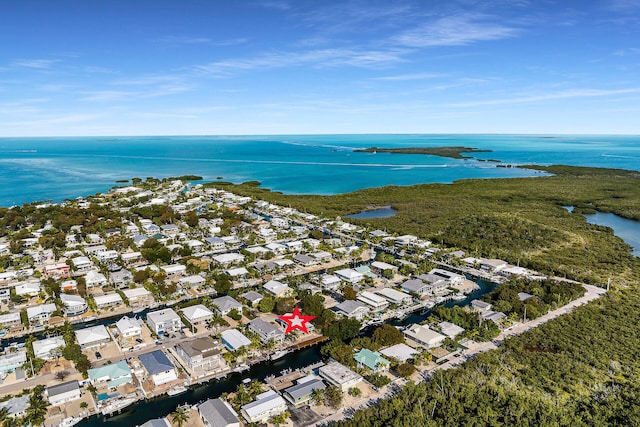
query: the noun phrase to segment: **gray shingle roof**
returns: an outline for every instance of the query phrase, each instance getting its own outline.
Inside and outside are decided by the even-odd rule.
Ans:
[[[154,375],[168,371],[174,369],[174,365],[170,361],[166,355],[161,350],[157,350],[152,352],[140,355],[138,358],[145,368],[150,375]]]
[[[217,399],[210,399],[198,406],[198,409],[202,417],[212,426],[226,426],[226,425],[239,422],[237,414],[220,399],[216,398]]]

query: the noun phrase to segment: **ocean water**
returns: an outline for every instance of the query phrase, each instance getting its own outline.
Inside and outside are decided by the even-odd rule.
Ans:
[[[474,153],[475,158],[494,159],[511,164],[561,164],[636,169],[640,168],[640,136],[445,135],[286,135],[282,136],[227,136],[36,138],[0,138],[0,207],[42,200],[58,201],[108,190],[119,179],[177,176],[187,174],[201,175],[209,182],[221,176],[224,180],[238,183],[250,180],[260,181],[264,187],[286,193],[333,194],[386,185],[408,185],[433,182],[446,183],[465,178],[500,178],[534,176],[542,173],[529,170],[496,167],[496,163],[454,159],[423,155],[402,155],[383,153],[354,153],[354,149],[372,147],[415,147],[462,146],[493,150],[488,153]]]

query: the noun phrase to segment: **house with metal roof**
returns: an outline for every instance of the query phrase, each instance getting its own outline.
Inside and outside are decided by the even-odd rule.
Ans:
[[[287,296],[291,293],[291,289],[287,285],[275,280],[271,280],[263,285],[264,290],[270,294],[276,297],[282,297]]]
[[[33,307],[27,307],[27,315],[30,325],[41,325],[49,321],[53,312],[54,312],[58,309],[54,303],[44,304]]]
[[[231,310],[235,309],[241,312],[243,307],[241,303],[237,301],[233,298],[229,296],[224,296],[213,299],[212,303],[217,309],[218,314],[223,316],[228,314]]]
[[[446,336],[430,329],[426,326],[417,324],[413,324],[402,331],[405,337],[414,342],[418,345],[427,348],[427,349],[440,346],[445,340]]]
[[[67,316],[76,316],[80,315],[84,313],[88,310],[88,305],[85,299],[78,295],[64,294],[60,294],[60,299],[64,306],[64,311]]]
[[[19,351],[11,353],[7,353],[4,355],[0,356],[0,373],[13,372],[17,368],[22,366],[27,360],[26,351]]]
[[[263,422],[276,415],[283,413],[287,408],[286,401],[273,390],[269,390],[258,395],[257,396],[255,401],[241,407],[241,412],[243,416],[248,422],[253,423]]]
[[[72,401],[81,398],[81,391],[77,380],[73,380],[68,382],[47,387],[46,392],[50,405],[57,405]]]
[[[32,343],[33,348],[35,357],[46,360],[56,358],[55,353],[62,350],[66,345],[64,338],[61,336],[57,336],[35,341]]]
[[[141,335],[142,330],[140,322],[137,318],[131,318],[127,316],[124,316],[115,323],[116,327],[121,336],[125,338],[129,338],[139,336]]]
[[[96,325],[98,326],[90,327],[86,328],[75,331],[76,339],[81,348],[84,349],[100,346],[110,342],[111,338],[109,333],[104,325]]]
[[[261,341],[265,344],[272,340],[279,342],[283,341],[285,337],[284,333],[280,329],[268,322],[267,322],[260,318],[255,318],[247,324],[249,330],[259,335]]]
[[[181,310],[186,319],[193,325],[197,325],[205,323],[211,320],[213,316],[213,312],[205,306],[201,304],[196,304],[198,305],[188,306]]]
[[[131,383],[133,382],[131,370],[126,361],[122,360],[116,363],[107,364],[97,368],[89,369],[88,372],[89,381],[94,385],[101,384],[105,384],[108,388],[112,388],[114,389],[124,384]]]
[[[150,420],[139,426],[140,427],[171,427],[171,425],[167,419],[166,418],[159,418]]]
[[[172,308],[167,308],[165,309],[147,313],[147,321],[152,331],[159,335],[178,332],[183,326],[182,322],[178,314]]]
[[[251,340],[239,331],[235,329],[229,329],[221,332],[221,339],[223,343],[231,351],[235,351],[243,347],[251,345]]]
[[[342,316],[359,320],[361,320],[370,312],[370,308],[364,304],[358,301],[346,300],[332,308],[333,311]]]
[[[354,358],[357,363],[359,368],[367,367],[373,372],[377,372],[384,371],[388,370],[390,365],[390,361],[386,359],[378,352],[374,352],[368,349],[364,348],[355,354],[354,353]]]
[[[105,309],[111,307],[115,307],[123,304],[122,297],[118,293],[115,292],[107,294],[94,297],[94,301],[98,309]]]
[[[162,350],[157,350],[149,353],[139,355],[138,358],[144,367],[147,373],[152,378],[153,383],[157,386],[176,380],[178,377],[174,366]]]
[[[207,427],[240,427],[240,421],[234,409],[225,401],[219,398],[214,399],[210,399],[199,405],[198,406],[198,412],[203,423]]]
[[[297,406],[305,404],[311,400],[313,392],[318,389],[322,389],[326,388],[326,385],[320,378],[310,375],[305,377],[301,378],[296,381],[296,385],[286,388],[283,393],[283,397],[294,405]]]

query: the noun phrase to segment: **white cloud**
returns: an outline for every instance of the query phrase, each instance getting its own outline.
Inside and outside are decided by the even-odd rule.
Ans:
[[[487,41],[503,39],[513,37],[519,33],[519,29],[490,21],[488,16],[474,13],[466,13],[444,17],[411,30],[406,31],[395,37],[394,41],[404,46],[420,48],[438,46],[455,46],[466,45],[482,41]]]
[[[415,73],[413,74],[404,74],[391,76],[387,76],[374,78],[374,80],[391,81],[402,81],[421,80],[438,78],[446,76],[444,74],[436,73]]]
[[[54,64],[60,60],[46,59],[22,59],[20,60],[16,60],[11,63],[12,66],[24,67],[28,68],[39,69],[49,69]]]
[[[165,44],[174,44],[176,45],[181,44],[194,45],[203,44],[215,46],[229,46],[241,44],[248,42],[248,38],[239,38],[218,40],[206,37],[178,36],[166,36],[157,40],[157,42]]]
[[[451,104],[451,106],[458,107],[465,107],[488,106],[497,105],[518,104],[554,100],[580,98],[602,97],[640,93],[640,88],[628,88],[624,89],[603,90],[601,89],[579,89],[536,95],[507,98],[479,101],[475,101]]]

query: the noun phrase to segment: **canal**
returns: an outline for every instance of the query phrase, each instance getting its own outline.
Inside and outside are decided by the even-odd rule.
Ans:
[[[320,352],[321,344],[286,355],[282,359],[275,361],[267,361],[251,366],[249,370],[242,373],[233,373],[222,379],[211,381],[191,388],[186,392],[180,395],[171,397],[166,395],[153,399],[141,401],[124,410],[122,414],[110,417],[94,416],[81,422],[77,426],[88,427],[95,427],[108,425],[119,426],[133,426],[142,424],[151,419],[166,416],[175,410],[177,406],[186,404],[193,405],[211,398],[216,398],[226,392],[233,392],[242,381],[247,378],[261,381],[270,375],[279,375],[282,370],[289,369],[293,370],[314,364],[322,360]],[[456,301],[451,300],[444,304],[445,307],[468,305],[471,300],[479,298],[495,288],[494,284],[481,280],[476,280],[480,288],[467,296],[466,300]],[[406,319],[390,322],[395,326],[404,326],[423,321],[431,314],[432,310],[426,312],[410,314]],[[363,335],[370,335],[376,327],[370,327],[362,332]]]

